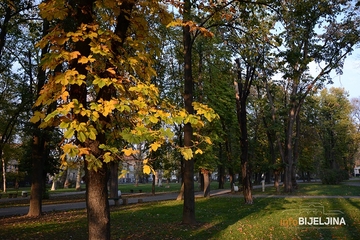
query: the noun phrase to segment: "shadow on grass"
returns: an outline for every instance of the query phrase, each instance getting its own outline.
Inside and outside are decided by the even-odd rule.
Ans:
[[[196,199],[196,217],[198,224],[191,226],[181,224],[183,201],[171,201],[147,203],[115,207],[111,207],[111,239],[201,239],[330,239],[334,238],[343,239],[358,239],[360,232],[360,199],[322,199],[266,198],[256,198],[253,205],[245,205],[241,197],[224,197],[217,197]],[[0,232],[0,239],[87,239],[86,211],[81,210],[65,212],[49,213],[38,219],[31,219],[24,217],[20,217],[5,219],[0,219],[0,224],[2,228]],[[323,205],[325,210],[341,210],[344,214],[346,225],[326,227],[300,226],[297,221],[299,216],[312,216],[313,212],[304,213],[300,208],[301,205],[308,205],[313,202]]]
[[[294,193],[294,195],[301,195],[322,196],[359,196],[360,194],[360,188],[357,186],[353,186],[344,184],[336,185],[326,185],[319,183],[303,183],[305,184],[300,184],[299,183],[298,188]]]
[[[356,199],[354,200],[339,198],[335,199],[330,197],[326,199],[322,198],[320,199],[307,199],[302,201],[298,199],[298,203],[303,204],[297,209],[295,208],[293,212],[284,215],[285,220],[291,218],[297,223],[296,226],[291,224],[288,226],[282,226],[288,228],[293,229],[294,237],[301,239],[357,239],[360,234],[359,227],[359,221],[358,221],[360,214],[359,206],[360,200]],[[300,218],[305,219],[306,224],[300,224]]]
[[[182,202],[173,201],[144,205],[137,207],[136,209],[130,208],[117,211],[112,214],[113,225],[112,234],[116,239],[218,239],[224,232],[228,232],[227,229],[245,218],[250,218],[255,213],[264,212],[270,203],[269,199],[264,201],[260,199],[255,201],[254,205],[244,205],[242,198],[220,197],[207,199],[196,199],[196,219],[198,224],[191,226],[181,224],[182,208]],[[274,210],[274,206],[268,208]],[[281,208],[281,206],[276,206],[276,208]]]
[[[1,230],[0,233],[0,239],[12,240],[13,239],[83,239],[87,239],[87,231],[86,212],[83,210],[75,210],[77,211],[55,212],[45,213],[41,218],[30,218],[26,216],[22,216],[0,219]]]
[[[333,226],[323,230],[321,233],[325,240],[326,238],[337,239],[359,239],[360,233],[360,199],[352,199],[338,198],[331,201],[328,199],[324,199],[323,202],[331,209],[338,210],[343,213],[336,216],[339,217],[343,217],[344,221],[345,221],[345,225],[341,224],[334,224]]]
[[[254,189],[253,192],[254,194],[269,195],[279,195],[300,196],[304,195],[315,196],[360,196],[360,187],[359,183],[355,182],[353,183],[348,181],[337,185],[325,185],[318,182],[314,183],[298,183],[298,189],[296,189],[291,193],[287,193],[282,190],[284,190],[282,186],[280,188],[280,192],[276,192],[275,188],[271,186],[271,187],[267,186],[264,193],[261,189]]]

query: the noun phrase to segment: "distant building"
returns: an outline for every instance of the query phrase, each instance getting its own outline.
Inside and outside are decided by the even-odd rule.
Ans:
[[[136,169],[139,161],[134,158],[135,157],[129,156],[124,156],[124,158],[121,162],[120,164],[122,164],[122,170],[123,174],[121,175],[119,179],[119,183],[134,183],[135,181],[136,173]]]
[[[360,177],[360,159],[356,159],[358,160],[355,160],[354,167],[355,165],[354,170],[354,176],[359,177]]]
[[[6,166],[6,172],[9,173],[18,173],[18,166],[19,164],[18,160],[13,159],[9,161],[8,162]]]

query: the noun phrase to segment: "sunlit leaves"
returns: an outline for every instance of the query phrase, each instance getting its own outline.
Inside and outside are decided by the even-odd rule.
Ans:
[[[143,168],[143,173],[146,174],[150,174],[151,172],[151,167],[148,165],[144,165]]]
[[[45,122],[47,122],[54,118],[54,117],[58,115],[59,111],[58,113],[58,110],[56,110],[47,115],[44,119]]]
[[[72,144],[66,144],[62,146],[62,147],[64,154],[65,156],[65,154],[69,156],[69,157],[73,157],[77,156],[77,155],[79,152],[78,148],[76,148],[78,147]]]
[[[155,142],[151,144],[150,145],[150,149],[153,151],[157,151],[158,148],[162,146],[161,145],[159,142]]]
[[[185,160],[189,160],[193,158],[193,150],[190,148],[186,147],[184,148],[180,148],[180,151]]]
[[[85,155],[85,158],[88,164],[87,167],[89,170],[93,170],[96,171],[100,168],[102,167],[103,163],[103,161],[99,158],[95,157],[94,155],[89,153],[90,154]]]
[[[47,1],[43,1],[39,6],[41,10],[40,15],[41,13],[42,18],[49,20],[56,19],[65,19],[65,16],[66,18],[68,14],[67,1],[63,0],[49,0]]]
[[[144,159],[146,160],[143,160],[143,172],[144,174],[148,174],[152,173],[155,174],[155,172],[153,168],[149,165],[149,163],[148,159]]]
[[[84,56],[81,56],[78,61],[78,63],[85,64],[95,62],[95,60],[90,54],[88,57]]]
[[[195,154],[203,154],[203,151],[199,148],[195,150]]]
[[[94,10],[97,14],[93,22],[85,24],[78,24],[77,28],[67,27],[54,21],[54,25],[49,33],[38,43],[39,47],[49,46],[49,52],[42,60],[42,66],[50,73],[46,84],[42,90],[36,105],[44,108],[43,112],[36,112],[30,121],[35,122],[42,121],[43,126],[52,125],[59,127],[63,133],[65,145],[63,145],[63,161],[68,157],[81,157],[85,155],[89,169],[97,170],[102,164],[117,160],[122,156],[133,156],[138,152],[129,147],[126,143],[136,144],[147,143],[150,152],[157,152],[164,143],[171,143],[174,136],[172,129],[173,125],[177,125],[190,123],[197,130],[217,117],[214,111],[205,105],[199,104],[194,104],[195,114],[190,114],[164,101],[160,101],[158,87],[150,82],[158,75],[154,68],[155,64],[155,59],[161,52],[159,48],[161,41],[157,35],[152,33],[148,20],[143,16],[151,16],[166,24],[170,23],[171,16],[165,6],[160,5],[158,1],[147,1],[137,2],[137,11],[142,14],[134,14],[131,18],[131,29],[132,33],[125,37],[117,35],[112,27],[116,24],[120,1],[95,1]],[[65,0],[49,0],[41,5],[42,16],[50,20],[55,19],[60,23],[72,10]],[[198,143],[194,143],[194,148],[179,148],[185,159],[191,159],[194,153],[199,155],[204,151],[198,147]],[[205,36],[213,36],[206,28],[199,26],[192,22],[185,23],[192,31]],[[75,96],[73,89],[84,88],[89,94],[85,97]],[[153,170],[149,162],[144,162],[144,173],[148,174]],[[89,50],[83,51],[76,47],[86,42]],[[198,142],[208,142],[203,136],[197,135]],[[56,109],[48,111],[49,107],[56,102]],[[99,148],[84,148],[93,144]],[[55,72],[58,66],[62,66],[62,70]],[[126,144],[119,146],[120,141]],[[50,113],[45,115],[46,110]]]
[[[138,151],[131,148],[125,148],[127,149],[123,149],[122,151],[125,155],[126,156],[131,156],[132,154],[136,154]]]
[[[110,152],[106,152],[103,156],[103,160],[105,163],[109,163],[109,162],[113,161],[113,157],[112,157]]]
[[[197,113],[198,115],[202,115],[210,122],[217,118],[218,118],[218,116],[213,109],[209,107],[206,105],[202,104],[198,102],[194,102],[193,105],[194,109]]]
[[[174,27],[179,26],[186,27],[186,26],[190,28],[190,32],[200,33],[202,36],[209,37],[213,37],[214,35],[212,32],[205,28],[200,26],[194,22],[193,21],[189,21],[183,22],[182,20],[178,19],[171,22],[166,26],[169,27]]]
[[[45,117],[45,114],[41,112],[37,111],[36,111],[30,120],[30,122],[35,123],[36,123]]]
[[[64,134],[64,137],[67,139],[73,138],[71,137],[74,135],[75,131],[75,129],[71,128],[67,130],[66,130]]]

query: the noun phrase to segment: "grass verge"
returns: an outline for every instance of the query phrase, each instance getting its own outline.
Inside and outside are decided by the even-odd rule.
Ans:
[[[324,185],[318,182],[316,183],[302,183],[298,184],[298,188],[293,192],[289,194],[283,192],[281,187],[279,193],[277,193],[274,187],[266,187],[263,193],[261,188],[257,188],[253,190],[253,194],[277,195],[282,195],[286,194],[290,195],[301,196],[305,195],[308,196],[360,196],[360,184],[354,185],[350,185],[354,182],[345,182],[338,185]]]
[[[172,201],[138,204],[112,208],[111,215],[111,239],[118,239],[357,239],[360,234],[360,199],[323,199],[265,198],[256,198],[254,205],[244,205],[241,198],[227,197],[216,197],[208,199],[196,199],[196,216],[198,224],[193,226],[181,225],[182,207],[182,202]],[[86,224],[86,211],[79,211],[58,212],[49,213],[39,219],[31,219],[24,217],[16,217],[0,219],[1,226],[0,239],[87,239]],[[336,217],[343,218],[346,224],[325,226],[302,226],[298,224],[298,217],[320,217],[324,220],[329,212],[336,212]]]

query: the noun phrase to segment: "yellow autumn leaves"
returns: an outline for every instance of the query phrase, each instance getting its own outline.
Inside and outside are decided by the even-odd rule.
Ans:
[[[62,160],[66,161],[66,157],[85,156],[89,167],[96,170],[103,163],[107,163],[119,159],[120,154],[127,156],[137,153],[132,148],[115,146],[118,140],[136,144],[146,142],[150,145],[148,151],[158,151],[165,142],[171,142],[173,137],[172,126],[189,123],[196,129],[203,127],[206,121],[211,121],[217,117],[216,113],[210,108],[205,105],[198,103],[193,104],[196,114],[188,114],[184,109],[178,109],[166,102],[159,102],[159,89],[149,81],[157,74],[153,66],[153,57],[160,52],[156,47],[150,51],[142,37],[148,41],[154,41],[153,46],[158,46],[155,38],[147,36],[143,30],[148,28],[147,22],[143,17],[134,19],[133,30],[140,29],[137,38],[127,37],[126,42],[127,48],[114,50],[112,44],[120,40],[110,27],[114,22],[113,16],[108,16],[100,21],[109,20],[105,23],[101,23],[96,20],[90,24],[83,24],[73,31],[66,31],[61,24],[53,26],[51,31],[38,43],[39,48],[49,47],[49,52],[42,60],[42,67],[49,71],[48,80],[35,104],[44,108],[40,111],[36,111],[31,119],[32,123],[41,122],[40,127],[55,126],[62,129],[64,138]],[[50,20],[55,19],[62,20],[67,17],[69,9],[65,0],[49,0],[40,5],[42,17]],[[84,144],[93,141],[99,141],[99,134],[106,137],[105,144],[100,144],[101,156],[95,156],[91,149]],[[70,91],[73,86],[79,86],[87,89],[86,103],[82,102],[73,95],[70,100]],[[186,160],[191,159],[194,154],[203,154],[194,142],[194,148],[185,148],[177,147]],[[83,55],[78,51],[71,51],[72,47],[78,43],[88,41],[89,54]],[[96,98],[97,94],[105,88],[114,92],[105,98]],[[211,35],[206,29],[200,28],[189,22],[187,23],[194,31],[198,30],[204,35]],[[86,73],[80,74],[76,69],[71,67],[74,61],[86,69]],[[149,173],[153,171],[148,160],[144,160],[144,172]],[[197,135],[197,141],[212,144],[208,137]],[[106,7],[118,8],[120,2],[107,1]],[[147,4],[153,8],[158,2],[143,2],[145,9]],[[49,112],[49,106],[56,104],[56,108]],[[57,72],[53,71],[61,65],[64,69]],[[96,6],[101,2],[97,1]]]

